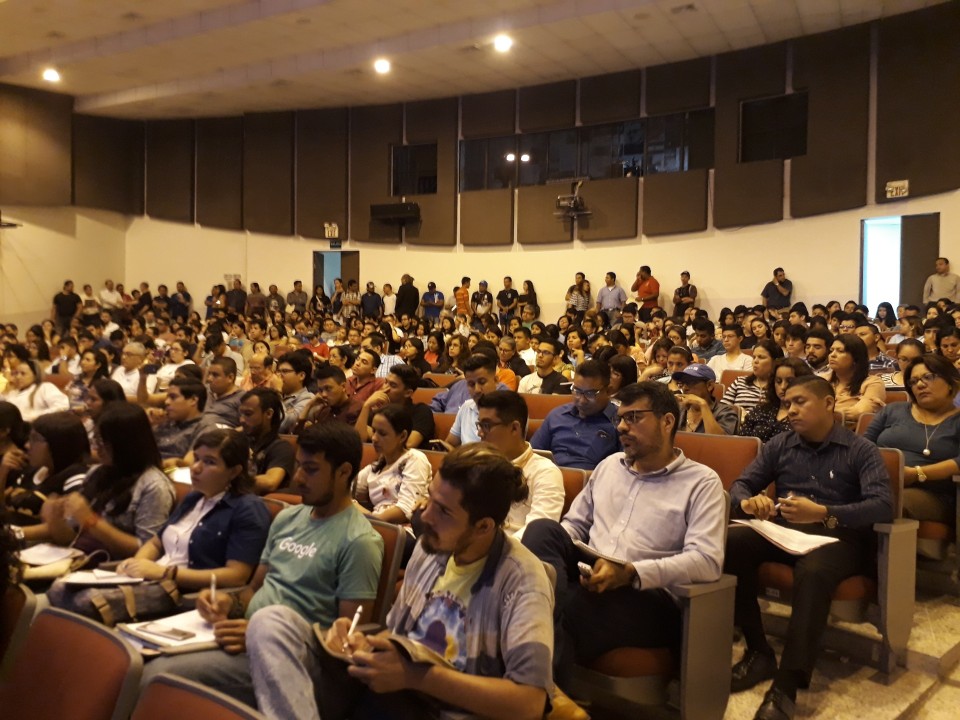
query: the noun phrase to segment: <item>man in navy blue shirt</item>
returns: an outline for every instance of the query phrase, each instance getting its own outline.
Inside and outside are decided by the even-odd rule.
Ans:
[[[383,305],[381,296],[376,291],[376,285],[372,282],[368,282],[366,286],[366,291],[361,297],[360,301],[361,305],[362,317],[365,319],[379,320],[382,311]]]
[[[609,391],[610,370],[608,364],[594,360],[586,360],[577,367],[572,388],[573,402],[556,408],[550,412],[531,440],[532,448],[551,451],[558,466],[593,470],[600,461],[621,450],[616,424],[616,406],[610,402]]]
[[[794,714],[797,689],[808,687],[828,617],[833,591],[845,578],[867,573],[874,558],[874,523],[890,522],[894,514],[888,474],[876,446],[834,422],[835,393],[829,382],[815,375],[793,378],[783,400],[792,429],[777,436],[765,444],[759,456],[731,487],[732,517],[769,520],[805,533],[829,536],[838,540],[803,555],[790,555],[747,526],[732,527],[727,536],[725,572],[737,576],[735,623],[743,632],[747,648],[744,658],[733,667],[732,689],[735,693],[774,678],[754,720],[790,720]],[[779,667],[764,633],[758,599],[760,565],[768,561],[794,566],[792,611]],[[776,501],[765,493],[771,482],[775,487]]]

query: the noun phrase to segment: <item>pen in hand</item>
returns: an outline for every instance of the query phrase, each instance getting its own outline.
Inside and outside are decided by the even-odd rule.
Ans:
[[[347,638],[355,632],[358,625],[363,609],[363,605],[358,606],[354,616],[347,634]],[[348,650],[348,646],[345,640],[343,644],[343,650],[346,651]]]
[[[216,595],[217,593],[217,588],[216,577],[215,573],[211,573],[210,582],[210,602],[211,606],[216,607],[217,599]]]

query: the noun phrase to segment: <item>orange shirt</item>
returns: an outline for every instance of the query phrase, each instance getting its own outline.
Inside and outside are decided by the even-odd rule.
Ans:
[[[469,304],[470,294],[468,288],[461,287],[456,290],[455,295],[456,306],[457,314],[466,314],[468,317],[472,315],[472,311]]]
[[[637,297],[641,298],[653,295],[659,296],[660,289],[659,282],[652,276],[639,284],[637,291]],[[646,300],[642,302],[641,308],[656,308],[659,303],[657,298],[653,300]]]

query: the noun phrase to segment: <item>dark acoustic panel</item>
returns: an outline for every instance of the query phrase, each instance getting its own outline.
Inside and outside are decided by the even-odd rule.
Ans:
[[[698,58],[686,61],[651,67],[646,70],[646,88],[645,111],[647,115],[660,115],[708,107],[710,103],[711,58]]]
[[[521,88],[519,92],[519,125],[521,132],[531,132],[570,128],[575,125],[577,84],[574,80]]]
[[[637,237],[638,226],[639,180],[635,177],[587,181],[582,186],[580,194],[591,215],[581,217],[578,221],[578,237],[583,241],[617,239]]]
[[[580,80],[580,120],[583,125],[606,123],[637,118],[640,114],[640,104],[642,75],[640,69],[585,78]]]
[[[348,153],[348,112],[345,108],[299,111],[296,116],[296,233],[307,237],[325,238],[325,223],[337,224],[341,238],[347,238],[347,175]]]
[[[71,96],[0,84],[0,203],[11,205],[56,206],[70,205],[71,199],[72,119],[73,100]]]
[[[421,223],[405,226],[404,240],[412,244],[439,245],[451,246],[456,244],[456,187],[458,152],[458,104],[456,98],[443,99],[409,103],[405,107],[406,140],[409,145],[437,142],[437,193],[405,196],[406,200],[419,203],[421,210]]]
[[[533,186],[521,187],[518,192],[517,207],[517,241],[522,244],[541,244],[567,242],[571,242],[571,221],[553,216],[556,209],[556,199],[559,194],[569,194],[569,187],[563,184],[553,184],[544,186]]]
[[[185,223],[194,223],[195,124],[193,120],[157,120],[146,123],[146,212],[149,217]]]
[[[73,137],[73,202],[76,206],[102,209],[130,215],[141,215],[144,211],[144,123],[140,121],[122,120],[93,116],[75,115]]]
[[[922,304],[924,286],[936,259],[941,255],[940,242],[940,212],[920,215],[910,215],[901,217],[901,240],[900,263],[901,283],[899,303]]]
[[[951,2],[916,12],[892,17],[880,23],[878,62],[876,187],[876,202],[886,202],[885,187],[889,181],[908,180],[911,197],[935,194],[960,187],[960,126],[957,119],[957,109],[960,105],[960,3]]]
[[[517,93],[514,89],[463,96],[461,100],[461,133],[463,138],[493,137],[514,134],[516,126],[516,111]]]
[[[513,192],[510,188],[464,192],[460,194],[460,243],[465,246],[498,245],[513,245]]]
[[[294,114],[290,112],[248,114],[243,119],[243,217],[245,229],[249,231],[282,235],[292,235],[294,231],[293,216],[294,148]]]
[[[866,24],[838,31],[801,38],[795,41],[793,60],[793,87],[797,90],[807,90],[808,108],[806,154],[791,159],[791,215],[797,218],[859,207],[866,204],[867,163],[868,156],[870,28]]]
[[[370,204],[385,204],[400,201],[390,195],[391,183],[391,147],[402,142],[403,105],[397,104],[382,106],[370,106],[353,108],[350,113],[350,234],[352,238],[361,241],[400,243],[400,229],[398,225],[372,220],[370,214]]]
[[[234,230],[243,230],[243,119],[239,117],[226,118],[204,118],[196,121],[196,221],[199,225]]]
[[[714,202],[714,225],[719,228],[736,227],[778,221],[783,218],[783,162],[779,160],[739,163],[739,137],[740,105],[742,101],[783,94],[785,89],[786,47],[783,43],[719,55],[716,59],[715,151]]]
[[[669,173],[649,175],[643,179],[643,235],[651,236],[705,231],[708,225],[708,171],[703,169],[677,173]]]

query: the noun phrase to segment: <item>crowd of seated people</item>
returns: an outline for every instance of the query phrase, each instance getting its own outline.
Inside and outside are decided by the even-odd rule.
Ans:
[[[611,271],[595,301],[581,273],[565,295],[566,312],[554,322],[543,321],[532,281],[494,293],[484,281],[473,294],[467,276],[446,300],[432,282],[422,295],[405,274],[396,293],[352,280],[309,298],[298,282],[286,296],[274,285],[211,289],[201,319],[184,284],[152,294],[146,282],[129,297],[113,284],[73,305],[71,282],[55,298],[50,319],[28,329],[23,339],[13,324],[0,327],[3,361],[0,394],[0,489],[18,542],[69,545],[119,561],[118,572],[151,581],[171,580],[184,591],[206,588],[211,576],[240,595],[200,595],[198,609],[217,629],[221,650],[150,662],[147,676],[168,670],[209,683],[277,717],[342,717],[353,712],[422,707],[425,715],[452,707],[488,716],[538,715],[564,699],[560,691],[575,669],[620,646],[677,648],[681,624],[673,590],[682,583],[715,581],[722,570],[738,576],[736,622],[744,631],[748,652],[732,672],[734,692],[773,679],[757,718],[792,718],[797,691],[810,683],[830,592],[842,579],[870,564],[869,527],[893,515],[876,447],[898,447],[906,456],[904,516],[953,524],[953,477],[960,464],[960,309],[945,300],[927,307],[881,305],[874,316],[856,302],[807,305],[791,301],[789,280],[776,272],[757,305],[723,309],[715,318],[696,306],[697,291],[686,273],[673,299],[682,314],[672,316],[647,294],[655,280],[645,267],[629,297]],[[764,558],[804,565],[775,554],[746,531],[731,532],[724,547],[722,487],[717,473],[674,450],[676,432],[759,437],[764,450],[733,487],[730,511],[837,537],[849,552],[825,574],[811,561],[812,584],[794,605],[794,623],[780,663],[766,641],[755,605],[758,563]],[[384,640],[346,631],[359,606],[366,621],[379,576],[383,545],[363,517],[403,526],[410,535],[403,588],[386,623],[389,629],[446,651],[453,669],[417,675]],[[791,468],[798,462],[829,464],[837,486],[817,494]],[[562,467],[593,473],[566,515]],[[277,492],[300,496],[272,522],[258,496]],[[559,404],[529,427],[529,397],[556,394]],[[317,643],[349,649],[363,663],[348,669],[330,661]],[[862,440],[852,432],[862,416],[877,413]],[[887,391],[902,388],[910,402],[887,402]],[[192,491],[177,500],[174,480],[190,483]],[[360,463],[362,442],[372,445],[371,462]],[[329,631],[318,639],[309,627],[314,621]],[[777,507],[762,491],[775,482]]]

